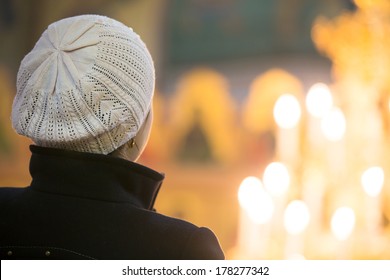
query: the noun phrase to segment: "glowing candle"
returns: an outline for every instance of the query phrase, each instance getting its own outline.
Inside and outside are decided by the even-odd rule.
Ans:
[[[341,207],[336,210],[332,217],[331,222],[331,228],[334,235],[339,242],[339,246],[338,250],[339,258],[347,258],[347,249],[346,242],[352,233],[354,229],[355,225],[355,215],[354,211],[350,208],[346,207]]]
[[[301,116],[301,108],[299,103],[297,99],[294,95],[290,94],[282,94],[278,99],[275,104],[273,111],[274,119],[278,126],[277,137],[277,142],[276,147],[278,156],[281,161],[291,166],[295,165],[298,159],[299,143],[299,129],[298,124],[300,120]]]
[[[292,255],[297,254],[302,254],[303,248],[303,243],[302,234],[308,226],[310,219],[310,215],[309,210],[306,204],[302,201],[298,200],[295,200],[289,203],[284,213],[284,225],[286,230],[288,234],[286,243],[285,254],[286,258],[291,258]]]
[[[323,196],[325,189],[326,179],[324,174],[326,170],[323,165],[329,166],[329,161],[334,159],[329,157],[327,149],[329,146],[323,133],[321,127],[322,119],[332,110],[334,103],[332,93],[327,85],[323,83],[317,83],[311,86],[306,96],[306,108],[308,112],[307,125],[307,132],[308,142],[307,147],[308,155],[302,179],[303,187],[303,199],[307,204],[310,210],[312,218],[311,227],[311,236],[317,236],[321,233],[322,221],[322,212]]]
[[[244,179],[239,188],[238,193],[238,199],[240,207],[240,220],[238,244],[239,248],[239,258],[264,258],[266,253],[269,235],[269,230],[267,224],[267,222],[271,219],[274,209],[273,201],[269,194],[265,191],[260,180],[261,179],[251,176]]]
[[[361,177],[361,182],[363,189],[367,195],[366,202],[366,222],[369,233],[374,239],[381,227],[381,203],[379,197],[383,187],[384,181],[384,172],[381,167],[375,166],[376,167],[371,167],[364,171]]]

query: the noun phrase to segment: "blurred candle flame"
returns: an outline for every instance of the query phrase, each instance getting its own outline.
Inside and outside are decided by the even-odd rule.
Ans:
[[[343,137],[345,133],[346,129],[346,122],[345,117],[342,111],[338,108],[334,108],[330,110],[330,111],[326,113],[322,119],[321,124],[321,128],[324,135],[329,141],[335,142],[340,141]]]
[[[267,190],[272,195],[276,196],[280,196],[286,193],[289,187],[290,183],[290,176],[287,167],[283,164],[279,162],[271,162],[266,168],[264,172],[263,179],[264,185]]]
[[[238,193],[238,198],[240,206],[245,210],[252,221],[257,224],[264,224],[268,222],[271,218],[274,210],[274,205],[271,197],[264,189],[261,182],[257,177],[249,176],[243,180],[239,188]]]
[[[327,85],[322,83],[315,83],[309,90],[306,97],[306,107],[309,113],[313,116],[317,118],[323,117],[333,106],[333,100],[332,95]]]
[[[337,239],[341,241],[346,240],[350,236],[354,229],[355,225],[355,214],[353,210],[351,208],[347,207],[341,207],[336,210],[332,217],[331,222],[331,228],[333,233]]]
[[[289,203],[285,211],[284,216],[284,224],[285,228],[289,234],[296,235],[302,233],[306,228],[310,220],[310,215],[309,210],[306,204],[302,201],[298,200],[294,200]]]
[[[375,197],[379,195],[383,187],[384,181],[384,172],[382,168],[377,166],[373,167],[371,167],[364,171],[361,177],[361,183],[366,194],[372,197]]]
[[[273,112],[275,121],[279,127],[286,129],[290,129],[295,127],[298,123],[301,117],[301,110],[300,105],[297,99],[294,95],[290,94],[282,94],[277,100],[275,104]]]

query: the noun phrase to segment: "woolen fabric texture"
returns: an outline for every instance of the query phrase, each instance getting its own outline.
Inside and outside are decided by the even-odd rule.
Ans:
[[[43,33],[32,50],[23,58],[17,76],[17,90],[12,109],[12,124],[17,133],[31,138],[37,145],[86,152],[107,154],[117,149],[135,136],[150,110],[155,84],[155,72],[152,58],[146,46],[137,33],[130,28],[115,20],[104,16],[94,15],[81,15],[60,20],[49,25]]]
[[[32,155],[30,163],[31,185],[25,188],[0,188],[0,259],[154,259],[223,259],[224,255],[216,237],[210,229],[196,226],[188,222],[159,214],[153,210],[154,202],[164,178],[162,174],[139,164],[106,155],[85,153],[35,146],[31,146]]]

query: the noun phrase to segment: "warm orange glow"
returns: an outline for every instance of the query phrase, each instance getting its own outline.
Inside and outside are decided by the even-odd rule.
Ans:
[[[382,12],[386,11],[389,12],[390,10],[390,2],[387,0],[354,0],[354,1],[358,7],[359,7],[363,10],[366,10],[371,11],[369,10],[374,10],[377,12]]]
[[[175,129],[171,133],[171,145],[174,147],[180,147],[184,138],[198,122],[207,139],[214,157],[222,163],[230,162],[238,157],[238,151],[236,147],[239,134],[234,130],[236,127],[236,112],[235,105],[229,93],[227,82],[223,76],[217,72],[207,68],[199,68],[188,72],[181,80],[179,84],[178,89],[173,98],[171,105],[171,111],[170,126]]]
[[[302,95],[303,89],[302,83],[296,77],[284,70],[275,68],[268,71],[261,75],[257,76],[250,86],[250,90],[247,98],[245,101],[242,112],[243,126],[249,131],[253,133],[260,133],[265,132],[268,130],[273,130],[274,124],[273,109],[278,98],[287,92],[292,94],[297,97]]]

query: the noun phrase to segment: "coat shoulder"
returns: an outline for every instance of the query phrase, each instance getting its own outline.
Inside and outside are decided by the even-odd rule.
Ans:
[[[178,237],[179,232],[183,242],[180,247],[181,254],[177,256],[179,259],[194,260],[213,260],[211,259],[220,260],[224,259],[224,253],[214,232],[208,228],[204,227],[199,227],[187,221],[171,217],[156,213],[155,217],[158,221],[158,224],[163,228],[163,232],[169,233],[169,235]]]
[[[0,187],[0,206],[17,198],[25,191],[25,188],[15,187]]]
[[[183,251],[184,256],[182,257],[185,259],[212,260],[223,260],[225,257],[218,240],[215,234],[208,228],[200,227],[193,231],[189,238],[185,247]]]

